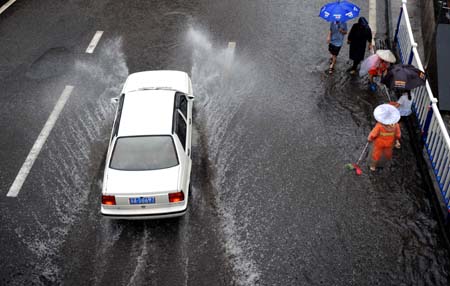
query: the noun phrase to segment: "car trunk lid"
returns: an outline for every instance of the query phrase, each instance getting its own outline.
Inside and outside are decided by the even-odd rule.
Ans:
[[[106,189],[104,194],[113,195],[144,195],[164,193],[177,191],[179,177],[180,167],[179,165],[174,167],[159,170],[143,171],[127,171],[111,169],[108,169],[107,182]]]

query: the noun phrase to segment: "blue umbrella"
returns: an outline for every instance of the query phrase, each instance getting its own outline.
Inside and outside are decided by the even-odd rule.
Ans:
[[[341,22],[345,22],[359,16],[360,8],[356,5],[352,3],[348,2],[344,0],[338,0],[338,1],[326,4],[321,9],[319,16],[324,19],[330,22],[337,21]]]

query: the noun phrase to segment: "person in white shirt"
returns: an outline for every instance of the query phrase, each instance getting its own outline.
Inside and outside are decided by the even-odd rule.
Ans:
[[[400,97],[396,102],[394,101],[389,102],[389,103],[397,108],[401,116],[399,123],[404,122],[409,115],[411,115],[412,111],[412,98],[411,91],[406,91],[402,93]],[[398,149],[401,147],[400,142],[397,140],[394,146]]]
[[[412,98],[410,90],[405,92],[403,92],[397,102],[392,102],[388,103],[396,107],[399,111],[402,118],[403,119],[408,116],[412,113]]]

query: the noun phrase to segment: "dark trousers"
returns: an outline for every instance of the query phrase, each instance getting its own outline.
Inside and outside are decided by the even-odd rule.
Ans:
[[[361,61],[362,60],[354,60],[353,63],[352,70],[355,70],[356,71],[358,66]]]

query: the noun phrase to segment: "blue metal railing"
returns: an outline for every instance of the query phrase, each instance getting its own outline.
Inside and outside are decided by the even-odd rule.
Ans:
[[[413,90],[413,110],[415,114],[422,133],[422,137],[435,177],[438,186],[444,203],[447,209],[447,218],[450,218],[450,139],[437,105],[438,100],[434,97],[429,84],[427,81],[425,86],[420,87]],[[407,0],[402,0],[402,6],[400,12],[394,37],[394,41],[400,57],[401,62],[405,64],[411,64],[424,71],[422,63],[417,50],[417,44],[414,40],[406,6]]]

